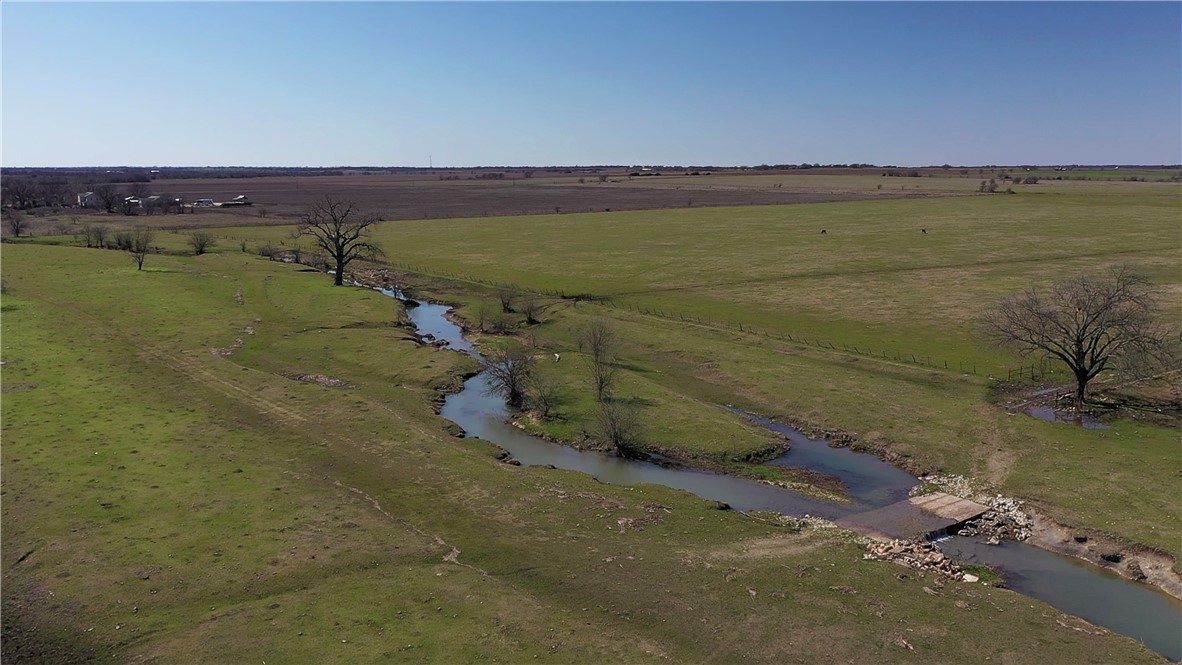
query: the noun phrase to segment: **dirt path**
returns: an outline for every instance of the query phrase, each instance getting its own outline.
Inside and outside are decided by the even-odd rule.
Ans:
[[[990,405],[980,405],[977,409],[982,421],[987,424],[982,434],[982,439],[976,453],[977,458],[982,459],[984,466],[984,479],[990,485],[1000,488],[1011,473],[1016,463],[1016,455],[1004,447],[1000,428],[997,419],[1001,416],[999,411]]]

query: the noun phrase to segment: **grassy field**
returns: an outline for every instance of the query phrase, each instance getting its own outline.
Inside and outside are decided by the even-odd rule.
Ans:
[[[1027,284],[1127,263],[1149,274],[1159,286],[1167,319],[1182,318],[1182,279],[1177,222],[1182,205],[1177,184],[1059,181],[1022,188],[1022,194],[796,205],[385,223],[379,239],[396,265],[450,278],[436,285],[441,298],[470,304],[465,314],[475,320],[478,301],[492,302],[487,285],[505,284],[528,291],[588,293],[611,298],[609,305],[559,303],[536,333],[544,344],[569,352],[576,328],[590,315],[616,318],[629,341],[627,389],[651,413],[673,413],[673,418],[649,418],[648,448],[703,462],[728,463],[766,449],[767,437],[717,409],[717,403],[747,399],[749,408],[794,422],[855,433],[866,445],[913,458],[913,467],[969,473],[1007,491],[1042,502],[1064,521],[1112,530],[1122,536],[1176,552],[1181,518],[1169,498],[1179,454],[1174,431],[1131,424],[1131,432],[1082,432],[1007,415],[988,405],[989,377],[1009,377],[1023,361],[985,346],[973,320],[986,303]],[[596,431],[580,362],[552,372],[565,394],[558,418],[535,427],[567,441]],[[218,252],[237,253],[242,239],[251,253],[262,243],[295,247],[290,227],[233,227],[214,230],[222,239]],[[939,178],[888,178],[830,174],[782,176],[795,181],[868,188],[878,181],[941,182]],[[185,231],[158,233],[156,242],[170,251],[185,251]],[[1108,452],[1104,438],[1133,437],[1143,444]],[[718,180],[767,182],[780,176],[726,175]],[[1142,472],[1153,480],[1146,485],[1129,480]]]
[[[1179,186],[1153,183],[1055,183],[1044,189],[1022,194],[801,205],[444,220],[427,223],[391,222],[382,226],[378,238],[395,264],[426,272],[545,292],[588,293],[611,298],[617,308],[652,312],[676,320],[687,317],[776,335],[792,335],[878,354],[915,356],[957,368],[977,366],[978,374],[996,373],[1018,363],[983,346],[972,321],[987,303],[1026,284],[1126,263],[1144,271],[1159,284],[1171,318],[1182,314],[1182,269],[1175,260],[1181,244],[1176,227],[1182,208]],[[242,228],[219,231],[230,238],[293,244],[289,230]]]
[[[888,455],[910,458],[912,468],[967,473],[1005,492],[1035,501],[1068,524],[1090,526],[1177,553],[1182,521],[1174,496],[1182,455],[1175,430],[1127,421],[1103,431],[1073,429],[1007,413],[990,405],[991,377],[1007,378],[1023,361],[986,346],[973,319],[990,301],[1029,284],[1129,263],[1155,280],[1167,320],[1182,319],[1182,271],[1176,259],[1182,243],[1177,231],[1182,198],[1176,184],[1062,181],[1032,186],[1019,194],[778,206],[386,223],[379,238],[395,265],[444,278],[432,284],[439,297],[468,305],[465,315],[474,320],[480,300],[492,306],[491,284],[538,292],[595,295],[611,298],[606,304],[554,302],[543,325],[532,330],[543,346],[572,353],[575,330],[591,316],[615,319],[626,341],[627,387],[656,421],[669,422],[648,431],[650,449],[724,461],[757,451],[764,443],[716,413],[718,403],[734,403],[796,423],[846,431]],[[592,404],[583,391],[585,365],[575,362],[557,370],[567,398],[558,420],[536,426],[563,439],[594,429]],[[282,229],[230,228],[218,232],[249,243],[293,243]]]
[[[4,247],[3,304],[4,662],[625,662],[983,661],[1158,662],[1158,657],[1126,637],[1071,629],[1075,621],[1031,599],[987,587],[951,584],[930,595],[934,581],[885,563],[861,560],[862,549],[828,530],[786,528],[718,510],[685,493],[654,487],[606,487],[580,474],[499,464],[485,443],[453,438],[431,409],[430,398],[472,367],[460,354],[417,345],[394,322],[399,314],[389,299],[361,289],[333,288],[325,277],[232,250],[197,257],[155,256],[141,273],[119,252],[15,243]],[[284,378],[294,372],[337,377],[346,383],[334,387]]]

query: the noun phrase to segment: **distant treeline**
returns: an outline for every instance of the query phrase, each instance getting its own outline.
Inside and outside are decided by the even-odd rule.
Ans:
[[[194,179],[247,178],[277,176],[336,176],[364,172],[360,169],[309,167],[157,167],[150,168],[134,167],[19,167],[3,169],[5,177],[49,178],[62,181],[94,183],[122,183],[149,182],[156,179]],[[365,173],[389,173],[412,172],[417,170],[409,167],[364,169]]]
[[[114,166],[108,167],[11,167],[2,169],[4,178],[18,178],[58,184],[145,183],[158,179],[230,179],[287,176],[330,176],[429,173],[440,175],[440,179],[460,179],[457,174],[464,173],[472,177],[499,178],[487,172],[509,173],[529,178],[537,172],[562,174],[581,173],[597,174],[606,171],[628,172],[642,167],[634,165],[585,165],[581,166],[486,166],[464,167],[267,167],[245,166],[161,167]],[[762,164],[754,166],[660,165],[644,165],[642,173],[659,170],[711,172],[746,171],[782,171],[824,169],[890,169],[887,175],[920,175],[919,169],[948,171],[955,168],[963,174],[973,169],[981,173],[986,169],[1028,170],[1053,168],[1058,171],[1118,168],[1113,165],[1077,165],[1052,167],[1032,165],[1005,166],[991,165],[965,167],[946,164],[938,166],[910,167],[864,163],[842,163],[826,164],[805,162],[798,164]],[[1182,168],[1177,165],[1119,165],[1123,169],[1168,170]]]

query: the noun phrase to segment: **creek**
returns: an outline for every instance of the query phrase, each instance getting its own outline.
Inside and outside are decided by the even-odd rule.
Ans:
[[[504,400],[490,392],[483,372],[467,379],[460,392],[447,396],[440,415],[460,426],[467,436],[485,439],[505,449],[523,465],[547,465],[588,473],[604,483],[627,485],[652,483],[685,490],[705,499],[720,501],[739,511],[766,510],[787,515],[807,515],[835,519],[901,501],[919,481],[914,476],[875,456],[831,446],[790,427],[727,407],[730,411],[749,418],[789,439],[791,450],[767,464],[806,468],[836,477],[846,485],[851,502],[843,503],[813,498],[791,490],[725,474],[668,466],[649,461],[627,459],[594,451],[581,451],[529,435],[508,424],[509,413]],[[1173,661],[1182,660],[1182,603],[1157,589],[1127,580],[1091,564],[1011,540],[993,546],[957,535],[938,544],[950,556],[963,562],[987,565],[1002,574],[1008,588],[1043,601],[1067,613],[1131,637]],[[395,290],[376,289],[407,304],[407,314],[418,331],[483,361],[483,357],[446,316],[450,307],[436,303],[409,301]]]

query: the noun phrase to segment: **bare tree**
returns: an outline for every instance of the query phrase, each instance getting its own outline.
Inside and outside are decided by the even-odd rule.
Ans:
[[[189,234],[187,238],[187,242],[193,249],[196,255],[202,255],[210,248],[216,246],[217,242],[214,235],[206,231],[196,231]]]
[[[86,237],[86,247],[106,248],[108,232],[106,225],[97,223],[83,226],[83,231]]]
[[[533,359],[527,350],[520,348],[497,348],[489,353],[485,361],[485,371],[489,391],[504,398],[510,407],[519,407],[523,404],[528,383],[533,371]]]
[[[150,194],[151,188],[149,183],[145,181],[138,181],[130,184],[128,190],[129,195],[138,199],[146,198]]]
[[[1045,291],[1032,286],[1022,293],[1005,298],[982,315],[982,321],[987,332],[997,344],[1017,348],[1022,355],[1040,354],[1060,360],[1068,366],[1076,380],[1076,402],[1081,405],[1085,400],[1088,383],[1103,371],[1117,369],[1132,369],[1133,364],[1165,361],[1167,331],[1155,322],[1156,305],[1145,277],[1123,266],[1102,277],[1079,276],[1055,284]]]
[[[71,190],[67,181],[63,179],[52,179],[42,181],[38,187],[39,195],[45,205],[51,206],[56,209],[59,209],[70,204],[71,194]]]
[[[490,306],[487,302],[482,301],[477,309],[477,330],[480,332],[484,332],[490,315]]]
[[[4,220],[10,231],[14,237],[19,238],[22,233],[29,230],[29,224],[28,220],[20,210],[13,209],[5,211]]]
[[[502,313],[511,313],[514,311],[513,306],[513,293],[507,289],[502,289],[498,291],[498,296]]]
[[[108,213],[112,213],[121,202],[123,198],[116,187],[112,184],[108,183],[103,183],[98,185],[94,186],[93,191],[103,209]]]
[[[592,374],[596,400],[602,403],[608,399],[614,386],[617,368],[616,362],[618,355],[615,335],[609,323],[605,319],[597,318],[589,322],[585,328],[578,333],[578,345],[581,350],[585,350]]]
[[[136,228],[131,233],[131,239],[129,251],[137,265],[137,270],[142,270],[146,255],[151,251],[151,245],[154,235],[152,231],[144,228]]]
[[[335,285],[343,285],[344,272],[349,263],[357,258],[370,258],[383,255],[381,248],[368,240],[370,228],[379,222],[377,216],[364,213],[351,201],[326,195],[323,200],[315,204],[304,216],[297,230],[297,236],[311,236],[317,246],[326,252],[335,263],[336,269],[334,280]]]
[[[0,201],[10,204],[14,209],[27,209],[35,206],[38,192],[38,188],[33,179],[6,177],[0,180]]]
[[[528,294],[519,299],[518,309],[521,314],[525,316],[527,324],[536,324],[541,322],[539,318],[544,308],[544,307],[537,297],[532,294]]]
[[[622,457],[638,457],[644,455],[641,446],[641,426],[638,412],[632,405],[617,401],[606,401],[601,403],[597,415],[601,436],[615,448],[617,454]]]
[[[528,402],[542,419],[549,419],[561,401],[561,396],[556,382],[549,378],[539,374],[533,374],[528,382]]]

